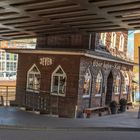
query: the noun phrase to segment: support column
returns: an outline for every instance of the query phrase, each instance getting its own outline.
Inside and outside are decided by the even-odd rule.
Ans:
[[[37,42],[36,49],[43,48],[47,48],[47,36],[45,35],[41,35],[43,36],[38,36],[37,38]]]
[[[91,34],[91,42],[89,42],[90,47],[91,48],[89,49],[94,51],[95,50],[95,46],[96,42],[95,43],[96,39],[96,33],[95,32]],[[89,37],[90,39],[90,34]]]

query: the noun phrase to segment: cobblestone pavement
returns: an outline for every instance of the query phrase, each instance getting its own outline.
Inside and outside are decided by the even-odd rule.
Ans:
[[[104,128],[110,128],[108,127],[115,128],[136,128],[140,129],[140,119],[137,119],[137,110],[134,110],[128,111],[125,113],[114,115],[110,115],[99,117],[94,117],[89,119],[83,118],[85,119],[64,118],[60,118],[50,117],[43,115],[36,114],[32,112],[27,112],[17,108],[7,107],[1,107],[0,110],[0,127],[6,126],[11,127],[26,128],[52,129],[70,129],[75,128],[73,129],[79,128],[81,129],[90,128],[88,129],[101,127]]]

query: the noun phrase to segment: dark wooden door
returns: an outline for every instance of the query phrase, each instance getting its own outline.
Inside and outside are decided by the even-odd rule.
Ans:
[[[107,80],[107,86],[106,99],[105,104],[108,105],[110,104],[112,97],[113,83],[113,77],[112,73],[110,73]]]

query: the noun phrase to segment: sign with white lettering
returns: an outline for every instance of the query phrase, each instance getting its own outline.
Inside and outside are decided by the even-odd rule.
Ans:
[[[44,58],[40,58],[40,65],[44,66],[48,66],[52,65],[52,59],[48,57],[42,57]]]

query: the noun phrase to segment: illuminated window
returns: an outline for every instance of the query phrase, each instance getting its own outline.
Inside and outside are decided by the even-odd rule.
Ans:
[[[52,74],[51,85],[51,94],[56,95],[65,96],[66,90],[66,74],[63,70],[61,66],[58,66]]]
[[[35,64],[30,68],[30,69],[27,74],[27,89],[28,91],[39,92],[40,88],[40,81],[41,75],[39,70]]]
[[[120,37],[119,50],[122,51],[124,50],[124,37],[122,33],[120,36]]]
[[[97,76],[96,83],[96,96],[101,95],[102,91],[102,89],[103,77],[101,72],[100,70]]]
[[[99,41],[99,45],[105,46],[106,44],[106,33],[101,33],[101,36]]]
[[[116,44],[116,33],[114,32],[112,32],[111,41],[111,46],[109,47],[114,48],[115,48]]]
[[[119,94],[120,92],[120,75],[117,75],[117,76],[114,83],[114,92],[115,94]]]
[[[129,77],[127,73],[128,72],[122,72],[123,77],[122,80],[122,91],[123,93],[127,93],[128,92],[129,84]]]
[[[89,97],[90,96],[91,86],[91,74],[89,69],[88,69],[85,75],[84,80],[84,84],[83,97]]]

